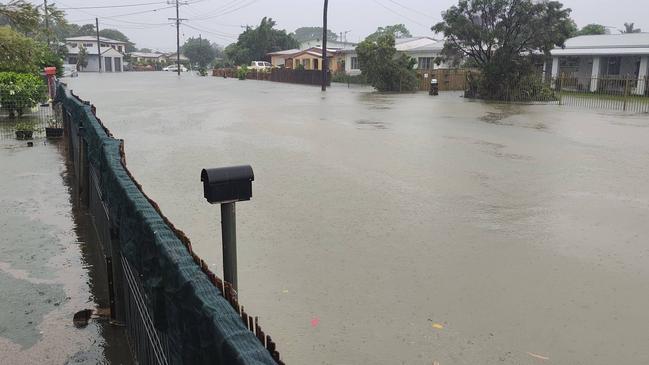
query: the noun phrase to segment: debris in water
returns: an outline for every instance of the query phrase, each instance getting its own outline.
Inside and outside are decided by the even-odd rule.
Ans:
[[[548,360],[551,358],[544,356],[540,355],[529,352],[527,352],[528,355],[535,358],[543,360]]]
[[[289,293],[289,290],[288,289],[284,289],[282,292],[285,294]]]
[[[444,329],[444,326],[441,324],[437,323],[433,323],[432,326],[434,328],[439,330]]]
[[[314,317],[311,321],[311,325],[313,328],[317,327],[320,321],[318,317]]]
[[[75,327],[80,328],[84,328],[87,326],[90,319],[93,311],[89,309],[85,309],[74,314],[73,321]]]

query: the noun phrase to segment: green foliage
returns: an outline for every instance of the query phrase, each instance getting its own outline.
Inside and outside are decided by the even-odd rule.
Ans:
[[[32,31],[38,27],[40,16],[38,8],[25,0],[11,0],[6,3],[0,3],[0,26],[6,25],[10,26],[20,32],[25,33]]]
[[[76,67],[77,65],[77,70],[81,71],[82,70],[88,65],[87,55],[87,51],[85,47],[81,45],[78,53]]]
[[[37,131],[36,124],[33,120],[23,120],[25,121],[18,122],[15,126],[15,130],[18,131],[29,132],[33,132]]]
[[[404,54],[398,55],[395,46],[395,37],[391,34],[384,34],[378,38],[376,43],[369,38],[359,44],[356,49],[362,75],[366,78],[368,83],[380,91],[413,91],[417,89],[417,80],[416,73],[413,69],[416,61]]]
[[[480,93],[482,97],[493,99],[503,98],[509,88],[516,84],[522,79],[536,72],[532,66],[531,55],[540,51],[548,58],[552,49],[557,46],[563,46],[566,40],[573,35],[575,28],[574,23],[570,18],[571,9],[564,9],[562,4],[556,1],[508,0],[460,0],[458,4],[443,12],[443,21],[435,25],[432,30],[439,33],[443,33],[446,39],[444,54],[461,53],[481,70]]]
[[[365,76],[361,74],[362,75],[347,75],[346,73],[342,72],[338,72],[333,75],[331,81],[337,83],[360,84],[367,84],[367,81]]]
[[[381,37],[385,35],[391,35],[395,38],[399,39],[400,38],[407,38],[412,37],[410,32],[404,24],[396,24],[377,28],[377,31],[370,35],[366,38],[367,40],[376,41]]]
[[[218,46],[210,44],[209,40],[196,38],[193,37],[188,39],[182,47],[182,53],[189,58],[191,64],[198,64],[202,69],[213,63],[217,55]]]
[[[312,40],[321,40],[323,35],[323,27],[300,27],[291,34],[298,42],[302,42]],[[329,29],[327,31],[327,40],[336,41],[338,37],[336,33]]]
[[[125,47],[125,51],[129,53],[136,51],[135,44],[130,41],[128,37],[121,32],[115,29],[101,29],[99,33],[100,36],[103,37],[114,40],[121,41],[126,43]]]
[[[44,44],[33,40],[18,33],[8,27],[0,27],[0,72],[5,71],[11,72],[41,74],[44,67],[52,66],[57,68],[57,74],[61,75],[63,70],[61,58]]]
[[[301,63],[297,64],[294,68],[295,70],[299,70],[301,71],[305,70],[305,68],[304,64]]]
[[[238,68],[236,73],[239,80],[247,80],[248,68],[247,66],[243,66],[239,68]]]
[[[290,35],[284,30],[280,30],[274,29],[276,22],[269,18],[264,17],[256,28],[248,27],[244,32],[239,35],[237,42],[226,47],[225,54],[228,63],[239,65],[248,65],[252,61],[268,60],[267,53],[299,47],[299,43]]]
[[[580,30],[580,31],[576,34],[581,36],[584,35],[601,35],[606,34],[606,29],[603,25],[597,24],[588,24]]]
[[[26,110],[35,106],[45,98],[45,90],[43,82],[40,77],[30,74],[11,72],[0,72],[0,109],[7,111],[11,116],[22,115]]]

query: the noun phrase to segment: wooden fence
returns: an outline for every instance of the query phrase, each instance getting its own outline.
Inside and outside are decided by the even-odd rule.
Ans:
[[[272,69],[268,71],[249,70],[247,73],[246,78],[250,80],[259,80],[310,85],[321,85],[322,79],[322,72],[318,70],[305,70],[283,69]],[[212,75],[216,77],[237,78],[237,69],[231,68],[222,68],[212,70]],[[331,73],[329,72],[327,81],[327,85],[331,85]]]
[[[477,74],[477,71],[468,69],[437,69],[433,70],[417,70],[417,77],[419,81],[419,91],[425,91],[429,90],[431,81],[433,79],[438,79],[439,91],[462,91],[466,90],[467,84],[467,77],[469,73]]]

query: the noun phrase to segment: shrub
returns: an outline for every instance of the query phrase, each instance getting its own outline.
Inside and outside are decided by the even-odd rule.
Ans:
[[[0,109],[7,111],[10,116],[20,116],[24,113],[26,109],[32,108],[45,99],[45,90],[44,85],[40,77],[30,74],[24,74],[12,72],[0,72]]]
[[[62,62],[61,58],[44,44],[33,40],[18,33],[8,27],[0,26],[0,64],[0,71],[25,73],[42,74],[44,67],[52,66],[57,68],[57,74],[61,77],[63,70]]]
[[[397,54],[394,35],[388,34],[380,36],[375,42],[373,39],[367,39],[359,44],[356,49],[362,73],[366,78],[369,84],[376,88],[379,91],[416,91],[418,84],[416,73],[413,69],[416,61],[404,54]]]
[[[361,74],[359,75],[347,75],[346,73],[342,72],[336,72],[332,77],[332,82],[340,83],[359,84],[367,84],[367,81],[365,76]]]
[[[239,80],[246,80],[248,72],[248,67],[246,66],[241,66],[241,67],[237,69],[237,76]]]

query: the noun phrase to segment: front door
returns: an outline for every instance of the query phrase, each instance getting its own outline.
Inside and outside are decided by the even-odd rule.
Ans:
[[[314,64],[314,68],[312,69],[317,70],[319,69],[319,59],[315,59],[313,60]]]
[[[120,58],[116,58],[114,59],[115,65],[115,72],[120,72],[122,71],[121,64],[121,60]]]
[[[113,58],[111,57],[106,57],[104,58],[105,62],[105,71],[107,72],[111,72],[113,71],[112,62]]]

